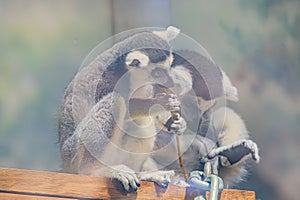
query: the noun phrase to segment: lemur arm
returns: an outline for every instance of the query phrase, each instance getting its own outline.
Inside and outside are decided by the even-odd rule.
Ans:
[[[126,191],[130,191],[130,189],[136,190],[139,184],[138,178],[134,171],[124,164],[114,165],[113,161],[118,155],[114,148],[114,145],[109,145],[112,143],[116,145],[122,141],[123,134],[121,129],[122,129],[125,116],[126,107],[123,98],[111,92],[95,105],[86,116],[78,125],[73,135],[66,140],[62,146],[61,153],[65,163],[69,169],[64,169],[70,172],[95,176],[99,176],[116,179],[120,181]]]
[[[180,103],[177,98],[176,95],[172,94],[159,93],[153,98],[143,99],[137,98],[133,98],[129,100],[129,112],[131,117],[133,118],[137,118],[141,116],[157,115],[165,111],[179,111],[180,109]],[[158,106],[155,105],[160,105]]]
[[[61,149],[61,153],[64,163],[68,163],[68,165],[63,167],[71,169],[71,171],[78,173],[83,169],[84,165],[88,165],[92,163],[102,153],[112,134],[114,121],[112,113],[112,109],[113,99],[112,94],[109,94],[96,104],[77,126],[74,132],[68,139],[63,142]],[[87,155],[89,158],[83,160]]]
[[[231,185],[238,182],[242,180],[247,173],[247,165],[250,164],[246,161],[252,158],[254,161],[259,162],[260,159],[259,154],[259,150],[256,143],[249,139],[249,133],[244,122],[240,116],[231,109],[227,107],[222,107],[212,112],[212,124],[213,128],[216,133],[217,137],[217,142],[219,146],[208,153],[207,158],[211,159],[212,158],[219,157],[220,163],[220,174],[225,184]]]
[[[145,115],[149,115],[149,111],[151,107],[157,103],[158,102],[154,99],[145,99],[133,98],[129,100],[129,110],[131,117],[137,117]]]

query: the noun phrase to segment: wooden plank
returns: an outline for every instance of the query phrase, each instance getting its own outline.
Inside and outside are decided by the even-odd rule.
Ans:
[[[108,180],[102,178],[90,177],[85,177],[78,175],[67,174],[48,172],[41,172],[29,170],[9,169],[0,169],[0,188],[2,191],[19,192],[31,194],[41,194],[54,195],[62,197],[87,198],[109,198],[110,194],[109,192],[113,187]]]
[[[141,182],[141,186],[136,193],[125,194],[120,184],[114,183],[111,180],[97,177],[92,177],[79,175],[36,171],[5,168],[0,169],[0,199],[18,199],[18,196],[24,197],[19,199],[55,199],[54,197],[62,199],[132,199],[176,199],[192,199],[200,194],[200,190],[193,188],[186,188],[182,186],[169,184],[168,188],[162,188],[151,182]],[[255,193],[250,191],[230,190],[222,190],[221,199],[255,199]]]
[[[185,189],[185,187],[174,185],[169,184],[168,188],[163,188],[158,186],[152,182],[141,182],[141,187],[138,189],[137,194],[137,199],[143,200],[144,199],[169,199],[180,200],[185,199],[186,194]]]
[[[5,168],[0,170],[0,191],[17,192],[27,194],[44,195],[48,195],[60,197],[75,198],[107,199],[115,198],[130,199],[134,198],[139,199],[167,198],[178,199],[184,199],[185,193],[185,188],[181,186],[171,185],[166,189],[161,188],[150,182],[141,182],[142,187],[140,187],[137,193],[125,194],[120,185],[114,184],[108,179],[78,175],[58,173],[15,169]]]
[[[255,192],[251,191],[239,190],[230,190],[226,189],[221,192],[220,197],[221,200],[255,200]],[[206,197],[208,200],[209,196],[209,192],[206,193]]]
[[[44,196],[28,195],[22,194],[6,193],[1,193],[0,191],[0,199],[3,200],[76,200],[74,199],[66,198],[52,197]]]

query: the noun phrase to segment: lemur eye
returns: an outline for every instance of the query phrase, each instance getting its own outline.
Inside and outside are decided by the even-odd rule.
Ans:
[[[129,66],[139,67],[139,66],[141,62],[137,59],[133,59],[131,63],[130,62]]]
[[[149,62],[149,60],[148,56],[143,53],[143,52],[137,50],[135,51],[129,52],[126,57],[125,60],[125,64],[130,67],[142,67],[140,68],[148,66]]]

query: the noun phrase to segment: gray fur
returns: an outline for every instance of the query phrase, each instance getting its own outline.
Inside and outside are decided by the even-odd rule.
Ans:
[[[112,107],[114,100],[112,91],[117,81],[124,72],[120,63],[114,63],[120,58],[131,50],[141,48],[150,48],[167,50],[171,49],[168,43],[153,33],[147,32],[141,32],[129,36],[117,43],[111,48],[102,53],[88,65],[81,69],[69,85],[66,91],[61,108],[59,119],[59,140],[62,158],[64,162],[63,166],[65,171],[77,173],[91,163],[96,162],[98,157],[104,153],[104,148],[109,142],[115,126],[115,122],[112,116]],[[228,184],[240,181],[241,177],[245,174],[245,158],[249,155],[258,160],[258,149],[255,143],[247,139],[249,134],[245,130],[243,121],[237,122],[241,125],[237,132],[229,131],[224,135],[220,134],[222,130],[216,125],[222,120],[209,118],[209,111],[205,119],[204,115],[205,111],[201,111],[203,121],[196,129],[181,119],[170,125],[176,131],[183,132],[186,128],[191,130],[193,134],[182,135],[183,140],[188,139],[182,146],[184,163],[187,171],[202,169],[204,165],[199,161],[208,155],[214,167],[214,172],[217,173],[217,156],[224,156],[224,152],[230,151],[223,163],[221,158],[220,174]],[[224,85],[224,80],[228,79],[220,68],[207,58],[195,52],[187,51],[178,51],[174,54],[175,59],[172,67],[175,71],[177,66],[184,66],[192,78],[192,83],[186,80],[188,84],[184,83],[183,88],[190,84],[197,95],[205,100],[209,100],[228,95],[231,99],[236,100],[237,94],[230,82]],[[177,177],[173,181],[181,179],[175,152],[174,136],[163,132],[156,138],[156,155],[145,161],[144,171],[160,168],[168,171],[145,173],[140,175],[140,179],[157,181],[164,187],[174,174],[172,170],[176,171]],[[125,165],[119,164],[110,169],[104,168],[94,170],[92,175],[101,176],[108,173],[122,182],[126,190],[135,189],[138,185],[138,180],[135,171]],[[226,159],[231,161],[233,157],[230,150],[244,147],[246,153],[233,163],[226,165]],[[205,137],[207,131],[211,131],[216,136],[215,141]],[[160,163],[171,155],[175,155],[168,163]],[[160,145],[170,144],[169,148],[160,150]],[[89,147],[88,151],[81,151],[83,144]],[[227,123],[226,127],[234,125],[231,123]]]
[[[220,68],[211,61],[206,57],[198,53],[193,51],[183,50],[179,50],[174,52],[174,61],[172,64],[173,68],[176,69],[176,66],[183,66],[189,71],[192,76],[192,88],[196,96],[202,97],[203,99],[208,100],[214,99],[222,96],[224,92],[223,91],[222,74]]]
[[[114,96],[112,92],[106,96],[94,106],[86,116],[78,125],[74,133],[68,137],[62,145],[61,151],[61,155],[64,161],[64,170],[72,172],[78,172],[78,166],[73,163],[78,155],[76,154],[81,145],[84,145],[90,149],[88,149],[91,154],[88,154],[88,156],[84,156],[84,160],[79,164],[84,166],[84,165],[91,162],[101,154],[104,149],[100,149],[107,144],[111,135],[113,129],[114,123],[112,112],[112,106],[114,103]]]
[[[188,129],[184,134],[180,136],[180,143],[182,156],[183,160],[183,164],[186,172],[189,173],[194,170],[204,170],[204,162],[201,161],[201,158],[205,157],[216,145],[213,141],[200,135],[196,135]],[[157,162],[158,169],[171,170],[175,170],[175,176],[172,180],[172,183],[177,183],[184,179],[181,171],[178,159],[175,135],[171,133],[162,132],[157,136],[156,143],[156,150],[153,154],[152,158]],[[218,174],[217,166],[218,164],[217,159],[210,159],[213,166],[213,173]]]
[[[96,103],[96,99],[102,99],[94,95],[103,96],[111,92],[112,92],[118,78],[119,78],[110,73],[106,73],[108,67],[119,57],[134,49],[143,48],[152,48],[169,50],[170,46],[162,39],[150,32],[142,32],[133,35],[120,42],[117,43],[111,48],[102,53],[88,65],[84,67],[77,73],[75,77],[69,85],[66,90],[60,113],[59,126],[59,143],[62,145],[69,136],[72,135],[77,126]],[[106,74],[105,78],[101,74]]]
[[[137,126],[131,121],[126,121],[125,116],[128,109],[125,104],[126,98],[126,92],[122,91],[125,96],[121,96],[117,93],[113,92],[114,87],[119,79],[127,70],[124,59],[127,53],[133,50],[139,49],[148,53],[149,59],[152,63],[164,61],[164,52],[170,54],[170,47],[168,43],[155,34],[148,32],[141,32],[132,35],[117,43],[111,48],[101,54],[87,66],[83,67],[77,74],[68,87],[66,91],[61,109],[59,123],[59,139],[61,154],[63,161],[63,170],[67,172],[78,173],[96,176],[104,176],[118,179],[123,185],[125,190],[136,190],[139,184],[137,174],[145,160],[147,153],[153,148],[154,136],[149,138],[149,134],[154,135],[155,127],[141,130],[136,127],[143,127],[143,123],[149,123],[149,116],[141,117],[137,120],[141,125]],[[169,180],[173,173],[172,171],[163,171],[151,174],[157,178],[145,177],[145,179],[164,182]],[[134,127],[133,133],[144,133],[145,139],[140,139],[133,136],[127,136],[120,129],[126,127],[131,129]],[[172,110],[180,106],[172,104],[170,108]],[[165,106],[175,102],[167,100]],[[113,106],[117,106],[117,113],[113,115],[115,111]],[[145,152],[140,149],[139,146],[145,148]],[[134,159],[131,161],[132,154],[134,154]],[[130,83],[135,81],[129,79]],[[135,70],[131,70],[130,74]]]

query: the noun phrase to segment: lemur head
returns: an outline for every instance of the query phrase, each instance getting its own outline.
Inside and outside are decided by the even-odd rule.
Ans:
[[[172,60],[171,48],[169,44],[169,41],[175,38],[179,32],[179,30],[173,27],[169,27],[167,30],[161,31],[145,31],[132,34],[121,38],[117,38],[118,42],[115,43],[113,47],[109,49],[105,52],[100,55],[99,59],[105,60],[105,64],[99,67],[102,72],[103,72],[99,82],[98,83],[96,91],[96,103],[105,95],[113,91],[116,84],[123,75],[128,73],[132,74],[132,83],[134,80],[137,85],[139,81],[137,78],[141,80],[143,76],[141,76],[142,71],[145,71],[145,67],[149,67],[154,65],[158,65],[163,66],[170,68],[173,58]],[[133,77],[135,73],[138,76]]]
[[[169,42],[177,36],[179,32],[179,30],[172,26],[167,28],[168,29],[163,31],[143,32],[137,33],[133,35],[114,45],[113,49],[114,48],[118,49],[115,59],[108,67],[106,71],[108,71],[116,76],[120,77],[130,69],[134,67],[145,67],[150,64],[159,64],[168,67],[170,67],[173,60],[173,56],[171,52],[171,47]]]
[[[238,97],[237,90],[231,83],[225,72],[210,59],[197,52],[184,50],[173,52],[174,58],[172,65],[171,76],[172,76],[178,91],[179,95],[183,95],[192,92],[197,97],[198,103],[200,110],[204,112],[210,108],[215,104],[216,99],[223,97],[227,98],[228,100],[237,101]]]
[[[171,63],[173,62],[173,56],[171,52],[163,49],[145,48],[131,51],[124,57],[125,69],[126,73],[124,79],[128,83],[122,82],[128,86],[129,86],[128,91],[130,93],[136,97],[142,98],[142,97],[146,98],[151,96],[153,91],[153,85],[162,85],[165,87],[172,87],[173,82],[169,75],[169,71],[171,67]],[[149,94],[147,96],[145,92]]]

